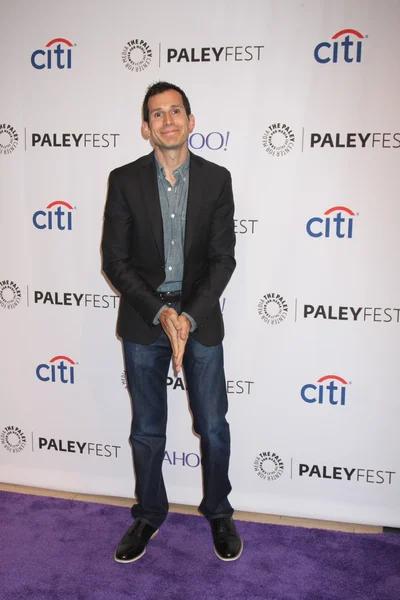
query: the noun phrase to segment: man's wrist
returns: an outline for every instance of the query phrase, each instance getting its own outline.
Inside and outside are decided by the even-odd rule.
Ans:
[[[155,316],[153,320],[153,325],[155,326],[159,324],[160,323],[159,318],[160,314],[167,308],[169,307],[167,306],[169,305],[165,304],[159,310]]]
[[[185,312],[180,313],[185,316],[189,321],[191,326],[189,331],[191,333],[197,329],[197,324],[195,320],[192,316]]]

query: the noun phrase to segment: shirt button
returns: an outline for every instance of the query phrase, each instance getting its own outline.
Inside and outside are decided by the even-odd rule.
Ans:
[[[169,268],[168,268],[170,272],[172,269],[172,267],[170,265]]]
[[[173,245],[176,243],[172,240],[171,243]]]
[[[171,214],[171,218],[174,218],[175,216],[175,214]]]
[[[172,188],[170,187],[169,186],[168,191],[171,191]]]

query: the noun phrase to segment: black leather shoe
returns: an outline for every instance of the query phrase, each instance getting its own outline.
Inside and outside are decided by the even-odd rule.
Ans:
[[[120,541],[114,555],[115,562],[124,563],[131,563],[141,558],[145,554],[148,541],[157,535],[158,529],[140,519],[136,519],[131,527],[129,528]]]
[[[243,549],[243,543],[241,538],[236,529],[233,519],[230,517],[222,517],[209,520],[212,532],[214,544],[214,550],[217,557],[224,561],[232,561],[236,560],[241,556]]]

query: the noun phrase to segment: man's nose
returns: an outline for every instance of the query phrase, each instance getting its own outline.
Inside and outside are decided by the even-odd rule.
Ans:
[[[172,115],[169,111],[165,111],[164,114],[164,125],[168,125],[172,123]]]

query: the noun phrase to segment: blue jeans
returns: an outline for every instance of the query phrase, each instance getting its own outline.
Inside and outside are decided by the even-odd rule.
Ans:
[[[128,383],[133,405],[133,415],[130,439],[132,445],[136,478],[136,495],[139,502],[132,507],[131,513],[134,518],[140,518],[158,528],[166,518],[169,506],[162,473],[166,439],[167,409],[167,379],[172,352],[167,335],[163,332],[152,345],[143,345],[123,340],[123,344]],[[229,426],[225,418],[228,407],[223,361],[222,344],[206,348],[190,335],[186,345],[183,362],[194,429],[201,439],[201,448],[204,496],[199,507],[200,512],[208,519],[234,514],[227,497],[231,490],[228,474],[230,451],[230,437]]]

